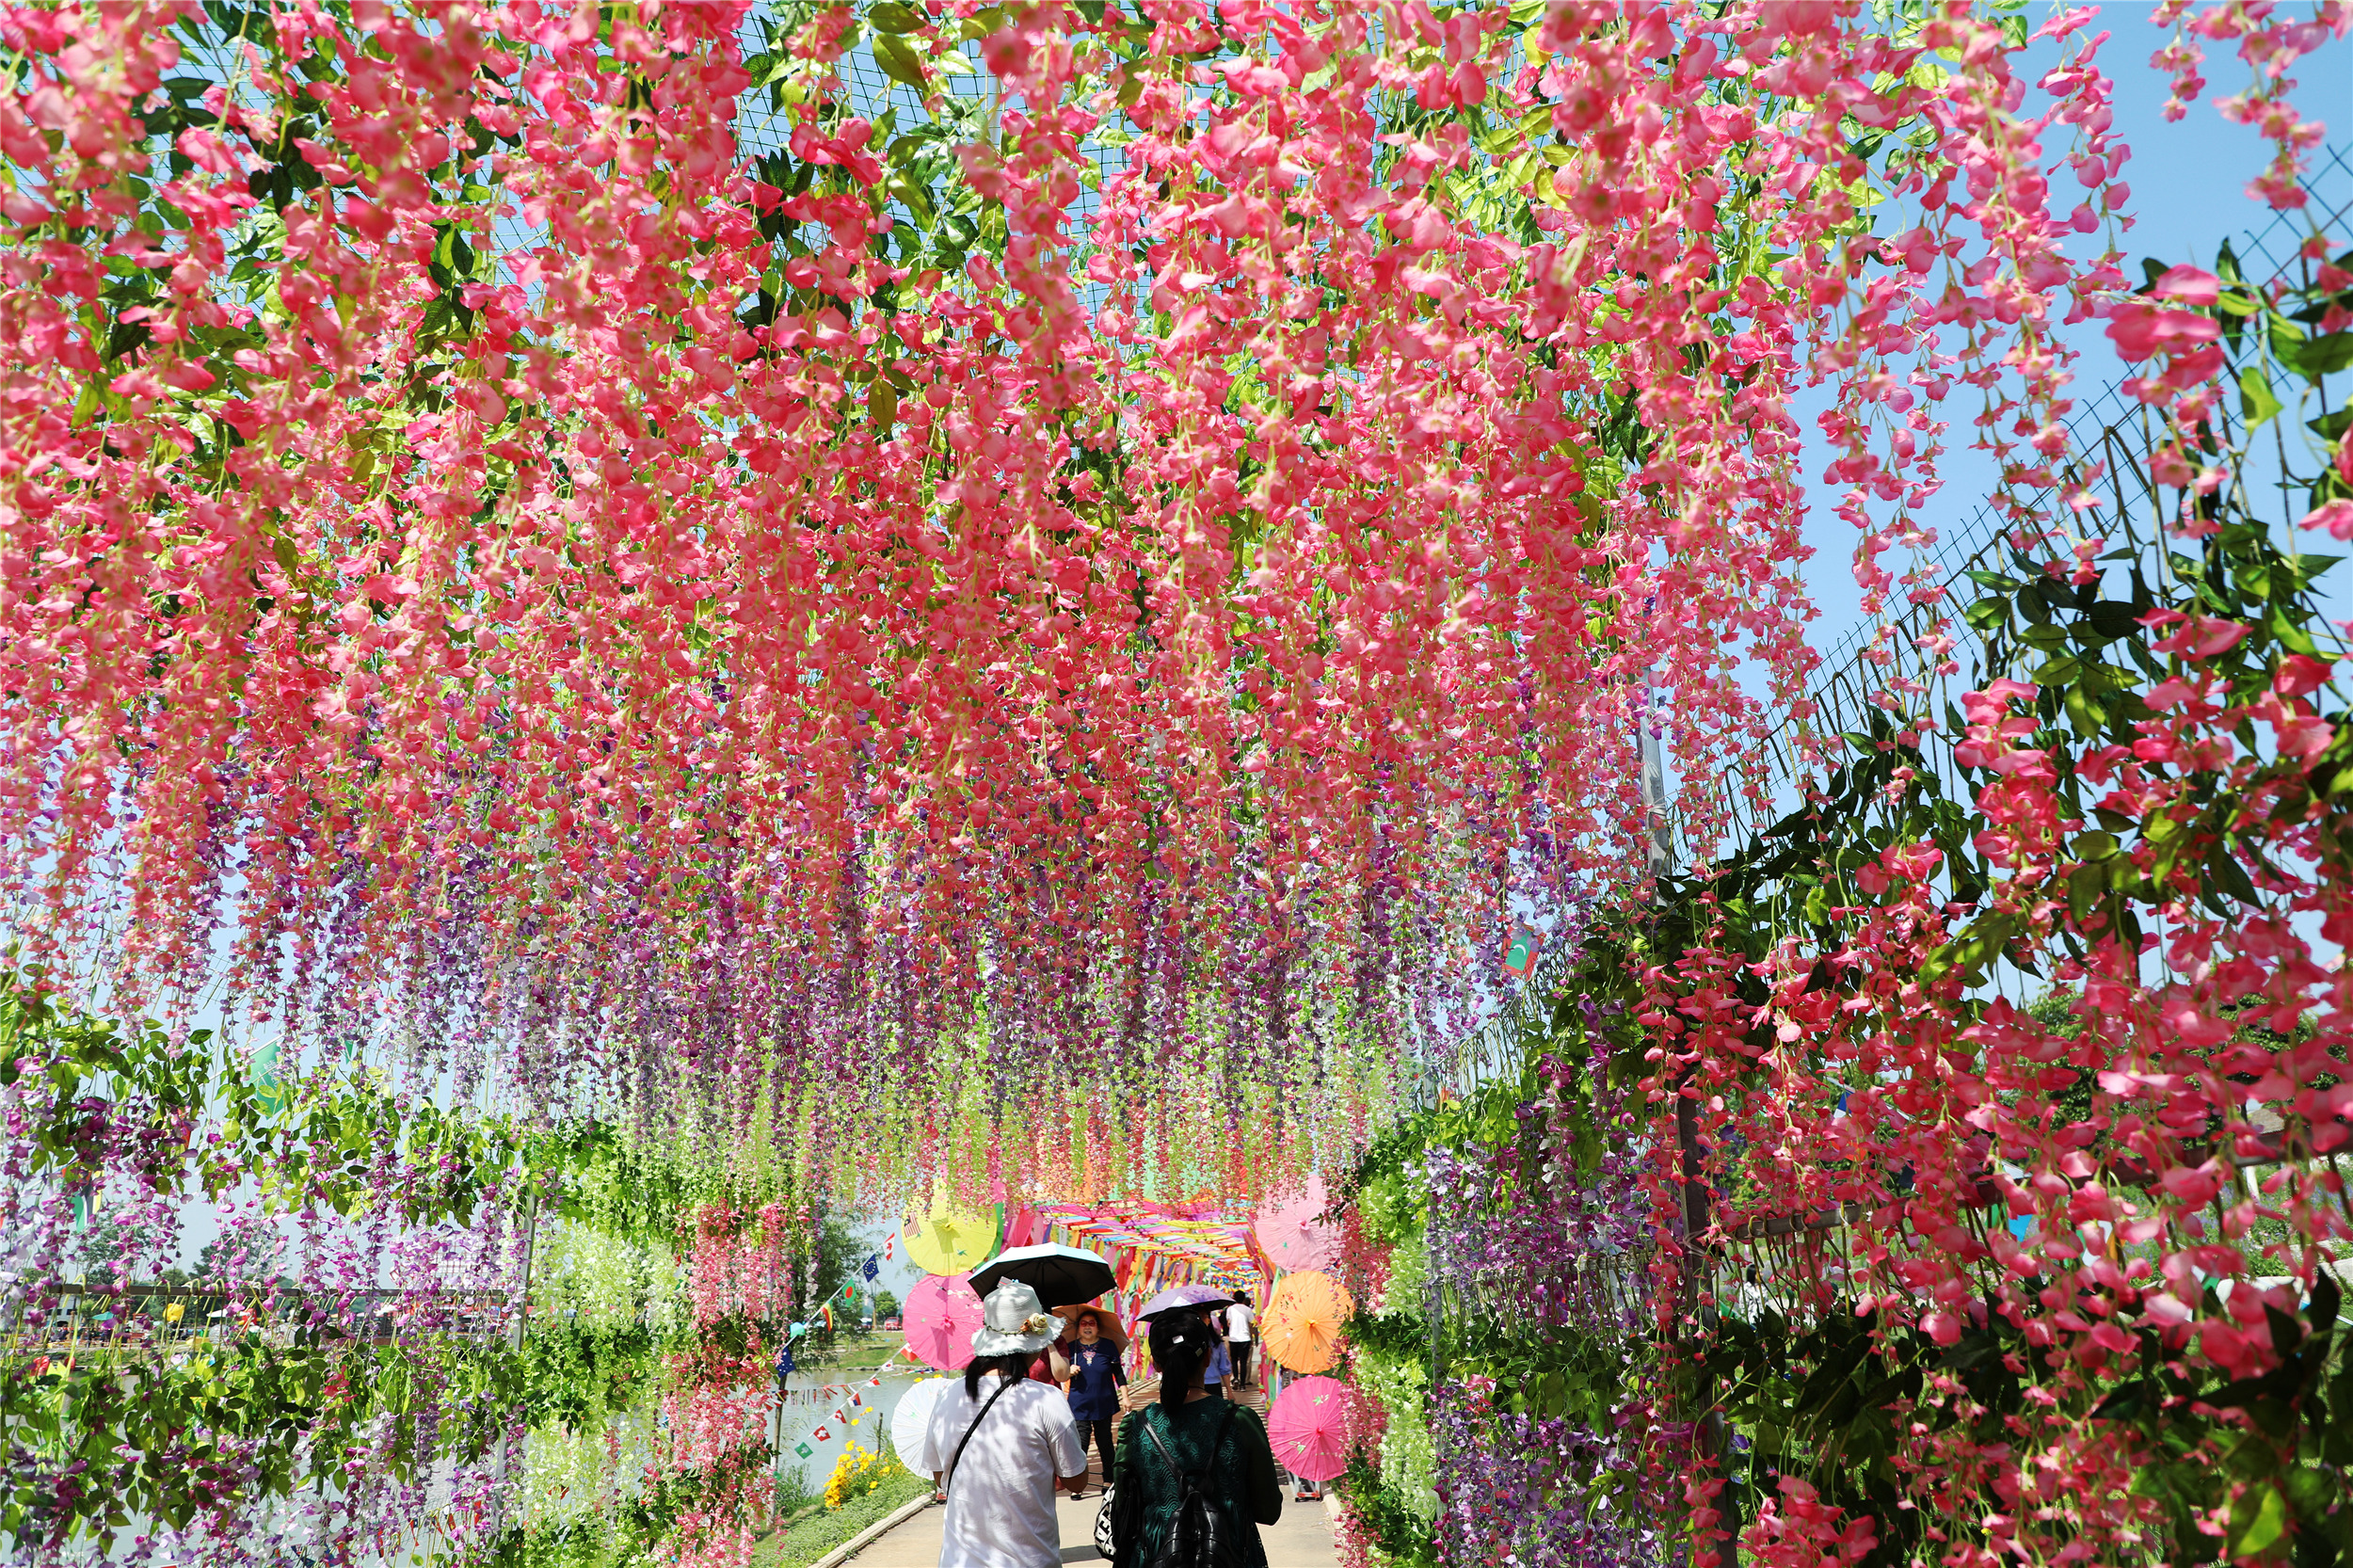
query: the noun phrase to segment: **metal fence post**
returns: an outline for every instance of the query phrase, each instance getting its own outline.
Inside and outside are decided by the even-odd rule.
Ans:
[[[1679,1281],[1678,1317],[1688,1320],[1713,1315],[1702,1305],[1702,1281],[1697,1266],[1698,1240],[1710,1224],[1710,1204],[1698,1129],[1697,1100],[1684,1094],[1689,1073],[1676,1080],[1675,1121],[1683,1200],[1684,1263]],[[1646,857],[1655,893],[1673,870],[1673,841],[1664,780],[1662,727],[1655,698],[1646,686],[1637,727],[1641,786],[1647,828]],[[1693,1568],[1736,1568],[1737,1516],[1728,1473],[1728,1434],[1715,1400],[1712,1384],[1703,1373],[1697,1377],[1695,1400],[1700,1412],[1694,1437],[1701,1451],[1715,1453],[1724,1484],[1718,1502],[1724,1540],[1694,1556]]]
[[[527,1197],[520,1301],[507,1335],[509,1351],[520,1358],[526,1327],[536,1240],[536,1224],[538,1201],[536,1191]],[[489,1518],[489,1538],[493,1545],[503,1530],[510,1443],[502,1431],[494,1463]]]

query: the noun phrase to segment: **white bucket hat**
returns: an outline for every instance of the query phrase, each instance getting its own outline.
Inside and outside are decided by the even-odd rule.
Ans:
[[[984,1327],[973,1333],[972,1343],[975,1356],[994,1356],[1018,1352],[1034,1354],[1059,1337],[1064,1326],[1064,1319],[1047,1313],[1034,1288],[1019,1281],[1004,1281],[984,1300]]]

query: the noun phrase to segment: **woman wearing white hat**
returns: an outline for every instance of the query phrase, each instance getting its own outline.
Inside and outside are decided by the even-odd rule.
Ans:
[[[1063,1332],[1063,1320],[1047,1313],[1032,1287],[1009,1280],[992,1290],[984,1303],[984,1326],[973,1335],[974,1354],[960,1386],[950,1385],[932,1416],[918,1465],[938,1475],[947,1501],[939,1568],[1060,1568],[1062,1547],[1053,1497],[1057,1478],[1074,1494],[1085,1485],[1086,1463],[1068,1403],[1053,1384],[1030,1381],[1024,1376],[1034,1357]]]

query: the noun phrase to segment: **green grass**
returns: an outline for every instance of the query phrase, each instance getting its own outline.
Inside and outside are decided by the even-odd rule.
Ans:
[[[816,1512],[764,1539],[755,1550],[751,1568],[803,1568],[930,1489],[930,1480],[896,1468],[874,1491],[846,1502],[840,1509]]]
[[[800,1359],[799,1371],[823,1377],[832,1373],[872,1372],[893,1365],[910,1365],[898,1353],[905,1341],[898,1331],[865,1333],[850,1331],[836,1335]]]

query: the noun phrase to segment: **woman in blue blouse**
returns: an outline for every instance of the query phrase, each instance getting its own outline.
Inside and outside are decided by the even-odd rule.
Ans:
[[[1095,1308],[1080,1308],[1074,1316],[1075,1339],[1068,1348],[1068,1400],[1083,1453],[1091,1440],[1098,1450],[1107,1487],[1114,1472],[1113,1422],[1119,1412],[1118,1389],[1127,1383],[1117,1347],[1103,1334],[1100,1317]]]

